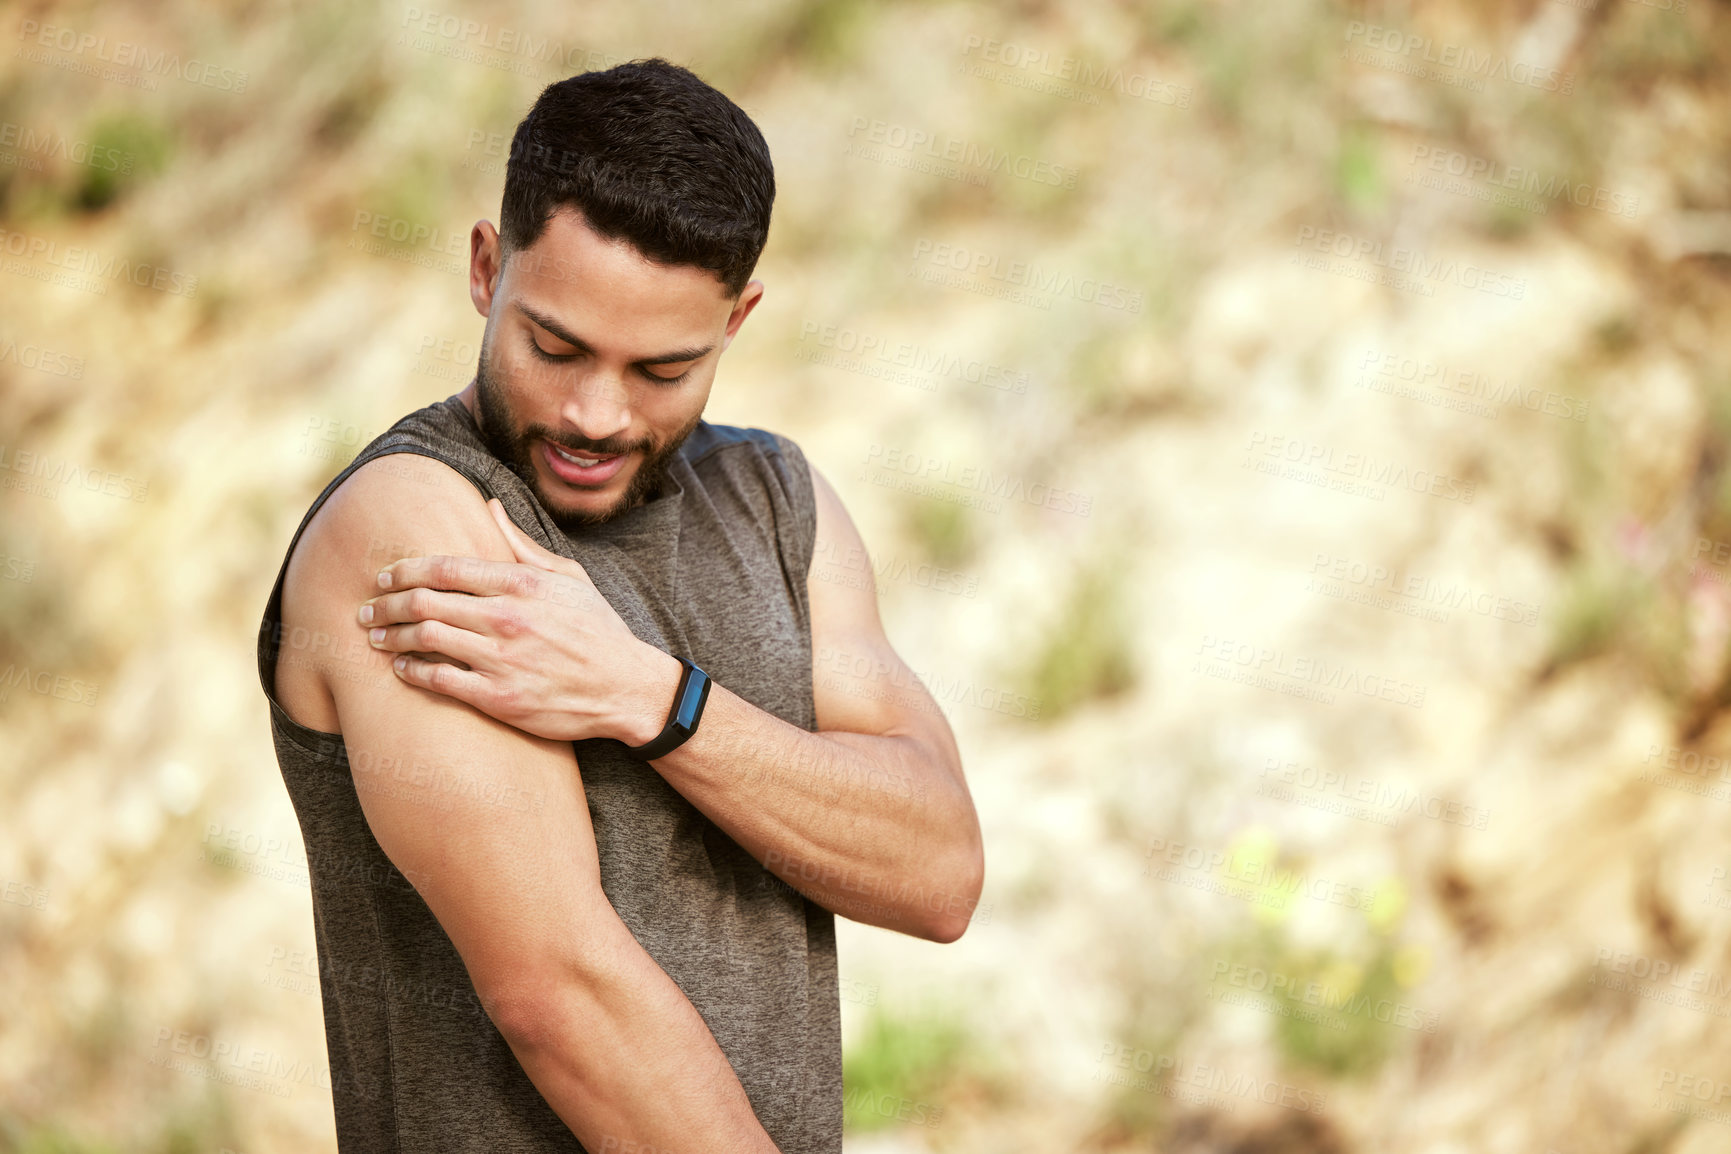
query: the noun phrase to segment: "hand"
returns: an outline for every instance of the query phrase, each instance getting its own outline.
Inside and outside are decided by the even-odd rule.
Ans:
[[[636,746],[651,740],[664,725],[681,672],[679,660],[637,638],[596,588],[581,565],[548,551],[520,532],[495,498],[488,503],[519,563],[495,563],[472,557],[436,556],[396,560],[379,574],[380,586],[390,590],[362,604],[358,616],[374,648],[402,654],[392,663],[400,679],[466,703],[522,731],[555,741],[611,737]],[[436,661],[416,654],[438,654],[458,664]]]

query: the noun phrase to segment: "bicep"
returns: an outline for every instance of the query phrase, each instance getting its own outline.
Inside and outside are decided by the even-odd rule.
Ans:
[[[308,606],[331,636],[360,636],[350,668],[328,678],[360,805],[376,840],[395,866],[413,883],[458,950],[482,999],[547,957],[583,939],[582,924],[610,910],[600,889],[595,842],[572,745],[530,736],[449,697],[406,684],[393,673],[390,653],[371,649],[355,616],[359,603],[377,592],[372,577],[383,564],[375,550],[381,540],[410,553],[471,555],[509,563],[513,557],[477,490],[446,466],[417,457],[406,477],[402,468],[368,477],[364,466],[326,505],[332,515],[324,525],[308,526],[318,563]]]
[[[375,838],[388,857],[415,886],[456,947],[483,999],[518,972],[558,966],[563,951],[590,936],[582,932],[601,904],[596,848],[571,744],[534,738],[450,699],[402,683],[375,691],[357,686],[337,691],[337,705],[358,799]]]
[[[812,624],[813,687],[818,729],[869,734],[929,733],[949,729],[934,699],[892,646],[884,630],[879,612],[873,566],[861,537],[834,488],[813,466],[811,470],[816,506],[816,535],[818,543],[807,582]]]

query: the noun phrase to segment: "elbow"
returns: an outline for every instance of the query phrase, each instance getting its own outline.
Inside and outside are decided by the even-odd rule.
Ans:
[[[958,850],[939,887],[941,899],[928,902],[929,917],[919,936],[939,944],[950,944],[961,938],[976,915],[984,879],[984,859],[982,843],[977,826],[965,845]]]
[[[515,1052],[556,1053],[569,1048],[571,1039],[605,1026],[608,1008],[628,999],[634,976],[631,961],[636,942],[608,902],[597,880],[593,887],[584,887],[573,896],[571,908],[537,926],[503,933],[463,958],[484,1011]]]
[[[920,936],[929,941],[939,944],[951,944],[961,938],[970,922],[969,918],[946,915],[927,926]]]
[[[603,1025],[601,1019],[609,998],[607,990],[619,975],[609,974],[598,958],[549,957],[541,960],[521,962],[505,974],[477,988],[484,1010],[520,1060],[529,1055],[553,1058],[566,1065],[572,1039],[594,1034]]]
[[[561,1024],[566,1006],[567,974],[546,972],[535,975],[524,973],[521,978],[480,991],[482,1005],[494,1025],[520,1059],[526,1054],[548,1053],[557,1049],[558,1041],[566,1032]]]

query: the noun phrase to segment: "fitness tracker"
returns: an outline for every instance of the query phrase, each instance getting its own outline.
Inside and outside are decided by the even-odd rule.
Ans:
[[[641,746],[627,747],[627,751],[636,759],[646,762],[664,756],[689,739],[696,730],[712,684],[707,674],[688,659],[679,657],[683,670],[668,719],[663,729],[655,738]]]

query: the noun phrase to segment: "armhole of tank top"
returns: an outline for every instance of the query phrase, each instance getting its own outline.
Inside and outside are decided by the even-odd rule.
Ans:
[[[801,581],[809,581],[809,572],[814,557],[817,513],[815,487],[812,480],[809,463],[802,449],[797,443],[782,435],[771,433],[776,449],[783,459],[787,482],[791,488],[788,496],[795,515],[795,541],[803,560],[798,576]]]
[[[331,481],[309,508],[287,547],[267,604],[263,624],[274,634],[271,659],[267,670],[263,642],[259,645],[258,664],[259,677],[272,717],[280,719],[285,736],[306,751],[323,756],[333,741],[341,741],[341,734],[314,729],[293,719],[277,698],[274,682],[281,645],[281,599],[288,565],[307,527],[328,499],[363,465],[385,456],[408,453],[429,457],[452,469],[471,483],[487,498],[496,495],[485,481],[446,452],[418,443],[382,447],[358,457]]]
[[[765,457],[779,456],[780,460],[765,461],[782,487],[792,516],[791,530],[786,532],[778,525],[775,532],[777,548],[801,624],[808,653],[815,650],[811,604],[809,590],[810,572],[815,556],[817,510],[815,489],[808,460],[798,443],[781,434],[761,429],[771,447],[758,446]],[[809,731],[816,732],[815,700],[811,704]],[[789,564],[786,548],[795,550],[795,564]]]
[[[797,576],[800,581],[809,581],[809,572],[815,553],[816,499],[808,461],[798,443],[785,436],[766,429],[747,429],[747,438],[722,441],[712,446],[690,462],[693,469],[703,460],[735,447],[748,445],[756,448],[775,478],[787,501],[794,518],[793,532],[788,538],[804,562]],[[783,537],[779,528],[776,533],[779,552]],[[789,577],[794,576],[790,566]]]

